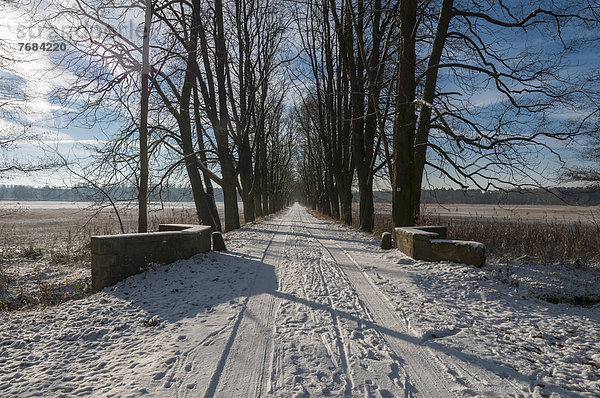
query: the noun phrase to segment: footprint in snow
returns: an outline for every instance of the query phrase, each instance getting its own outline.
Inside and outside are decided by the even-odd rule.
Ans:
[[[160,322],[160,317],[157,315],[154,316],[148,319],[145,319],[143,322],[144,325],[149,327],[158,326]]]
[[[166,365],[170,365],[174,363],[176,360],[176,358],[171,358],[165,361]]]

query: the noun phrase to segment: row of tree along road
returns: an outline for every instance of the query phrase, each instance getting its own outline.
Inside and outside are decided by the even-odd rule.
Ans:
[[[191,186],[199,222],[230,231],[240,226],[237,196],[242,198],[244,219],[250,221],[283,208],[291,199],[299,199],[326,214],[352,224],[353,187],[358,187],[360,229],[372,231],[374,220],[373,186],[381,182],[392,189],[392,220],[395,226],[413,225],[419,219],[421,188],[430,177],[450,181],[461,188],[474,187],[481,190],[536,187],[548,176],[547,163],[563,161],[557,147],[597,133],[599,105],[597,60],[585,54],[598,53],[600,8],[596,2],[582,1],[529,3],[517,1],[318,0],[110,1],[15,0],[1,7],[22,10],[33,25],[51,30],[53,40],[68,43],[67,50],[49,55],[56,71],[64,71],[68,84],[58,85],[52,96],[72,122],[89,127],[104,123],[117,132],[92,147],[92,159],[83,161],[56,152],[52,165],[66,168],[85,186],[98,190],[108,200],[124,186],[135,186],[140,207],[139,231],[146,231],[146,200],[183,181]],[[222,189],[225,211],[223,224],[215,204],[215,185]],[[2,59],[7,71],[11,61]]]

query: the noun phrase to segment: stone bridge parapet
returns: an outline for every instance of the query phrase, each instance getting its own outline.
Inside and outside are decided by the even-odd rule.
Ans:
[[[395,228],[394,233],[396,248],[414,259],[430,261],[448,261],[482,267],[485,263],[485,247],[482,243],[471,241],[452,240],[446,239],[446,226],[424,226],[422,227],[403,227]]]
[[[151,263],[168,263],[183,259],[187,259],[198,253],[211,251],[211,234],[212,230],[210,226],[183,224],[161,224],[158,232],[95,236],[91,236],[91,256],[92,286],[94,291],[99,291],[143,270]]]

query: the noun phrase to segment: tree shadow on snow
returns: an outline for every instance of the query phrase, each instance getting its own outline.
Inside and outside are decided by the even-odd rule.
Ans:
[[[105,288],[104,292],[117,298],[128,302],[149,318],[157,316],[163,321],[174,323],[187,319],[198,317],[210,319],[212,315],[217,313],[217,307],[225,305],[237,311],[247,297],[263,293],[273,293],[277,287],[276,278],[269,283],[256,283],[257,274],[265,274],[261,269],[268,266],[259,258],[236,252],[210,252],[197,255],[188,260],[180,260],[170,264],[150,266],[148,270],[128,278],[112,287]],[[270,266],[269,274],[275,275],[273,266]]]
[[[228,305],[236,314],[241,312],[245,317],[246,300],[250,300],[257,295],[268,294],[280,300],[287,300],[355,322],[365,329],[374,329],[382,335],[401,340],[417,346],[427,345],[431,349],[439,351],[451,357],[455,357],[494,373],[502,378],[510,377],[522,383],[529,384],[528,377],[518,373],[508,366],[446,347],[437,344],[430,339],[424,340],[378,324],[348,312],[344,311],[278,290],[278,281],[275,269],[280,258],[272,254],[280,252],[277,246],[286,244],[272,239],[269,244],[273,250],[266,250],[262,258],[253,257],[235,251],[225,252],[212,252],[195,256],[191,259],[154,267],[144,273],[133,276],[111,288],[106,288],[105,292],[117,298],[127,301],[151,317],[157,314],[162,321],[173,323],[186,319],[195,318],[200,321],[234,322],[231,335],[219,361],[221,371],[237,333],[237,328],[242,317],[238,317],[234,320],[219,318],[219,306]],[[214,378],[217,381],[220,373],[218,368]],[[213,393],[217,385],[211,382]],[[399,356],[396,361],[405,362]]]

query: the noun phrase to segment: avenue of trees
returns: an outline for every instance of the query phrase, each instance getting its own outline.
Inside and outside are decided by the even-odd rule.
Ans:
[[[109,122],[122,125],[119,134],[113,134],[103,147],[94,149],[93,161],[87,163],[78,174],[97,187],[100,180],[106,193],[124,184],[138,186],[140,209],[140,232],[146,229],[144,205],[149,192],[160,191],[172,181],[186,179],[191,187],[199,221],[216,229],[232,230],[240,226],[238,193],[243,202],[244,220],[249,221],[281,209],[289,198],[292,175],[293,136],[292,126],[285,109],[286,88],[283,69],[289,59],[282,45],[288,32],[282,4],[263,0],[227,1],[157,1],[149,2],[78,0],[72,2],[54,2],[37,23],[53,24],[54,36],[69,43],[69,48],[57,63],[57,67],[69,71],[72,82],[56,91],[55,99],[69,109],[78,109],[73,123],[90,126]],[[142,15],[143,34],[126,35],[128,20]],[[223,192],[224,224],[217,210],[214,193],[216,184]]]
[[[391,187],[393,226],[406,226],[418,222],[422,188],[433,174],[463,189],[474,188],[482,190],[538,187],[547,174],[545,163],[550,157],[562,162],[558,148],[584,135],[597,136],[599,75],[575,64],[587,62],[586,52],[597,53],[600,4],[588,1],[418,0],[113,0],[16,0],[22,7],[31,6],[34,23],[52,29],[52,39],[69,43],[68,50],[54,59],[57,70],[64,70],[68,83],[57,88],[53,100],[63,105],[67,116],[78,126],[121,126],[101,144],[93,147],[91,160],[81,161],[75,174],[107,195],[123,186],[135,186],[140,207],[139,231],[147,230],[145,202],[181,180],[190,185],[199,221],[218,230],[230,230],[240,227],[238,196],[242,201],[245,222],[282,209],[290,200],[298,199],[327,215],[351,225],[353,192],[358,191],[360,228],[370,232],[374,225],[374,184]],[[223,191],[224,221],[217,210],[214,193],[217,186]],[[61,162],[73,172],[78,160],[61,158]],[[130,21],[136,21],[133,35]]]
[[[551,157],[562,160],[556,148],[584,134],[597,135],[598,121],[597,73],[580,73],[572,65],[581,53],[598,47],[597,25],[599,5],[588,2],[536,2],[535,6],[523,2],[481,1],[307,0],[297,9],[298,30],[302,33],[303,77],[311,83],[295,116],[302,120],[304,155],[300,166],[307,201],[314,208],[350,223],[347,207],[353,174],[357,176],[360,199],[360,228],[371,231],[373,225],[372,185],[375,178],[387,179],[392,190],[393,220],[394,226],[411,225],[420,217],[421,189],[427,172],[441,176],[462,188],[474,187],[483,190],[537,187],[544,178],[544,159]],[[557,112],[577,112],[577,117],[560,119],[553,114]]]

